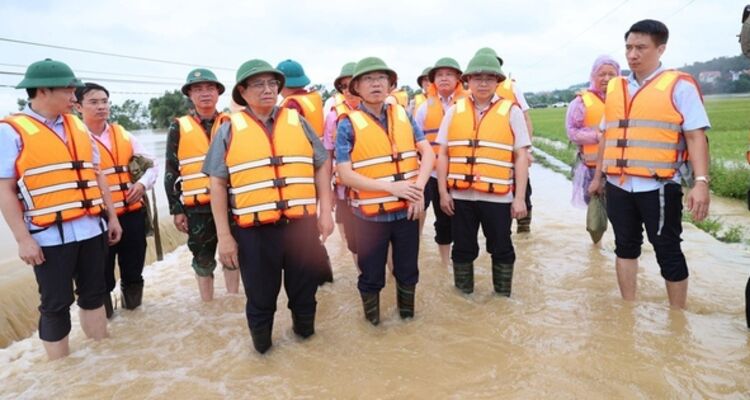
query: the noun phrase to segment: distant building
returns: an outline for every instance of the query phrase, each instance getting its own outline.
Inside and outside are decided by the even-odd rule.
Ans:
[[[746,70],[734,71],[729,71],[731,78],[732,81],[736,81],[739,80],[741,75],[746,75],[750,76],[750,69]]]
[[[698,78],[699,82],[704,83],[712,83],[719,79],[721,76],[721,72],[719,71],[702,71],[701,73],[700,71]]]

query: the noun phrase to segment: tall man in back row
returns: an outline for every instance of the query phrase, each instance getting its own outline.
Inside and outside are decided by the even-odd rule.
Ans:
[[[87,337],[97,340],[107,337],[107,323],[103,303],[106,292],[104,274],[107,246],[118,242],[122,233],[105,178],[99,170],[99,152],[85,126],[71,111],[75,102],[75,88],[84,85],[63,62],[47,59],[31,64],[17,87],[26,89],[30,102],[23,111],[0,121],[0,209],[18,245],[20,258],[33,268],[41,297],[39,327],[39,336],[50,360],[66,357],[69,352],[68,338],[71,327],[70,308],[77,294],[81,327]],[[106,215],[108,228],[102,219]]]
[[[631,72],[630,76],[613,78],[608,84],[603,125],[604,137],[601,141],[597,164],[597,173],[588,189],[590,193],[603,192],[602,179],[606,176],[607,213],[614,229],[616,246],[616,266],[618,282],[623,299],[630,301],[635,300],[638,264],[643,239],[642,234],[644,224],[648,238],[654,247],[658,264],[665,281],[670,304],[674,308],[685,308],[688,288],[688,272],[686,260],[680,246],[682,227],[682,196],[681,179],[693,180],[695,185],[688,194],[687,207],[697,222],[707,217],[709,204],[708,147],[705,132],[710,126],[697,84],[689,74],[663,68],[660,59],[666,49],[669,31],[663,23],[653,20],[644,20],[636,23],[625,33],[626,55]]]

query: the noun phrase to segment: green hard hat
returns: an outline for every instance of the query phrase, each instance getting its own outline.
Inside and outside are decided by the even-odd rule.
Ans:
[[[465,71],[463,74],[462,79],[467,80],[470,75],[481,74],[492,74],[500,77],[499,81],[504,81],[506,77],[501,68],[501,66],[497,58],[488,53],[478,53],[469,62]]]
[[[454,70],[458,72],[459,78],[463,73],[458,62],[454,59],[449,57],[445,57],[438,60],[433,67],[429,70],[428,75],[430,82],[434,82],[434,76],[438,69],[443,68],[449,68]]]
[[[340,92],[339,87],[340,81],[348,77],[353,77],[354,71],[356,64],[355,62],[348,62],[342,66],[341,70],[338,76],[334,81],[334,88]]]
[[[280,87],[283,87],[285,82],[285,77],[283,73],[271,66],[268,62],[258,59],[252,59],[242,64],[239,68],[236,75],[236,82],[231,96],[236,104],[245,106],[247,105],[246,101],[241,97],[238,90],[238,86],[247,79],[253,76],[265,73],[270,73],[275,75],[280,82]]]
[[[277,65],[276,69],[282,72],[286,79],[285,87],[292,88],[302,88],[308,85],[311,81],[305,74],[303,67],[300,63],[290,59],[283,61]]]
[[[65,63],[47,58],[43,60],[32,63],[27,69],[25,73],[24,78],[16,87],[17,89],[32,88],[50,88],[81,87],[85,84],[76,77],[70,67]]]
[[[423,78],[427,78],[432,67],[426,67],[422,72],[417,78],[417,84],[420,88],[421,86],[421,81]]]
[[[208,82],[216,84],[220,95],[224,93],[225,89],[224,85],[220,82],[218,80],[215,74],[211,70],[200,68],[198,68],[191,71],[188,75],[185,83],[182,87],[181,91],[185,96],[189,96],[189,89],[192,84],[199,83]]]
[[[478,50],[475,54],[476,55],[483,53],[493,55],[491,56],[496,57],[502,67],[503,63],[503,59],[497,55],[496,51],[494,49],[487,47],[483,47]]]
[[[352,78],[352,83],[364,75],[373,72],[381,71],[386,73],[389,77],[390,85],[395,86],[397,81],[397,73],[388,67],[383,60],[377,57],[367,57],[362,59],[356,64]],[[360,96],[354,89],[350,87],[350,92],[356,96]]]

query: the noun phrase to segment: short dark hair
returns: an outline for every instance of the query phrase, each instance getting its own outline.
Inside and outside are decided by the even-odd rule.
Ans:
[[[646,34],[650,36],[655,44],[659,46],[667,43],[669,36],[669,32],[667,26],[663,23],[657,20],[646,19],[637,22],[631,26],[624,36],[626,41],[630,33],[637,33]]]
[[[37,88],[27,88],[26,91],[29,99],[33,99],[36,97],[37,93]]]
[[[88,82],[82,87],[77,88],[75,92],[76,98],[78,103],[82,102],[85,95],[90,92],[95,90],[99,90],[104,91],[108,98],[110,97],[110,94],[106,88],[98,84],[90,82]]]

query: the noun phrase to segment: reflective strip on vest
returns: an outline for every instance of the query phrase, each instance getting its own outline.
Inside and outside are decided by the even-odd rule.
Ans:
[[[682,132],[683,130],[680,125],[661,121],[634,119],[624,119],[626,120],[621,120],[609,122],[605,125],[606,129],[619,128],[651,128],[671,130],[677,132]]]
[[[686,150],[686,145],[684,141],[680,141],[679,143],[671,143],[654,141],[626,139],[612,139],[604,141],[607,146],[626,148],[624,147],[644,147],[657,149],[678,150]]]
[[[128,172],[130,171],[128,166],[116,166],[108,168],[102,170],[101,173],[105,175],[108,175],[113,173]]]
[[[504,179],[498,179],[480,176],[475,176],[460,174],[448,174],[448,178],[457,180],[473,182],[483,182],[501,185],[512,185],[514,181],[513,179],[506,180]]]
[[[471,140],[456,140],[452,141],[448,141],[448,147],[462,146],[479,147],[486,147],[510,151],[514,151],[513,146],[506,145],[499,143],[482,140],[475,141]]]
[[[77,163],[73,162],[67,162],[63,163],[53,164],[50,165],[39,167],[27,169],[23,175],[28,176],[36,175],[59,170],[89,168],[94,168],[93,163],[86,162],[80,163],[80,168],[78,167]]]
[[[40,188],[28,191],[28,194],[32,196],[36,196],[69,189],[84,188],[88,188],[92,187],[97,186],[97,181],[84,181],[82,182],[75,182],[63,183],[55,185]]]
[[[313,157],[297,156],[283,156],[275,159],[267,158],[259,160],[242,163],[228,168],[230,174],[250,169],[274,164],[275,160],[279,162],[274,165],[298,163],[309,164],[313,164]]]
[[[179,166],[182,166],[199,162],[203,162],[205,159],[205,155],[201,156],[199,156],[183,159],[185,160],[179,160]]]
[[[258,212],[276,210],[282,210],[290,207],[311,205],[315,205],[317,201],[316,199],[296,199],[292,200],[262,204],[255,206],[247,207],[239,209],[233,209],[231,210],[234,215],[244,215]],[[284,206],[286,207],[279,207]]]
[[[354,207],[384,203],[391,202],[396,202],[401,200],[397,197],[393,196],[386,196],[388,197],[383,197],[363,199],[358,199],[354,198],[350,199],[350,205]]]
[[[361,161],[352,163],[352,167],[353,169],[365,167],[382,163],[390,162],[412,158],[417,156],[417,151],[407,151],[399,154],[400,158],[394,159],[393,156],[384,156]]]
[[[29,217],[33,217],[48,214],[54,213],[70,209],[84,208],[88,208],[99,205],[103,204],[103,199],[95,199],[88,202],[81,201],[77,201],[68,203],[60,204],[59,205],[45,208],[28,210],[29,211],[24,211],[24,216]],[[87,203],[91,205],[89,207]]]
[[[676,169],[680,167],[685,162],[681,160],[676,162],[668,163],[670,162],[655,162],[643,160],[632,160],[617,159],[615,160],[603,160],[603,166],[611,166],[623,168],[626,167],[638,167],[658,169]]]
[[[411,179],[419,174],[419,171],[415,170],[416,171],[405,172],[407,173],[400,174],[397,176],[392,176],[394,175],[378,178],[375,180],[387,182],[392,182]]]
[[[483,157],[450,157],[449,160],[450,163],[480,163],[498,166],[503,167],[513,168],[514,164],[509,162],[501,161]]]
[[[291,184],[314,184],[315,182],[314,178],[310,177],[290,177],[286,178],[280,178],[277,180],[269,180],[233,188],[229,188],[229,194],[238,194],[245,193],[250,191],[273,187],[282,187]]]
[[[205,194],[209,193],[209,189],[207,188],[198,188],[200,189],[196,189],[188,191],[182,193],[180,197],[183,199],[187,197],[193,196],[201,194]]]

